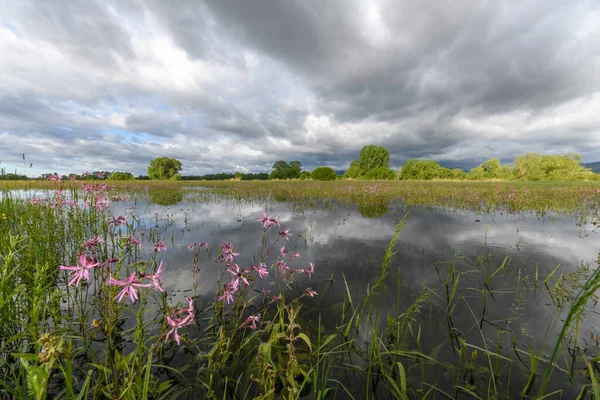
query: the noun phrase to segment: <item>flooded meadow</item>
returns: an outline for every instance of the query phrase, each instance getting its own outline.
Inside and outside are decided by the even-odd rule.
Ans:
[[[33,393],[48,398],[305,398],[309,399],[518,398],[590,398],[598,393],[598,277],[597,187],[593,186],[555,186],[489,183],[492,189],[471,184],[426,186],[338,182],[325,188],[319,183],[273,183],[260,187],[231,182],[208,186],[182,185],[131,188],[92,183],[59,187],[5,189],[0,200],[1,311],[2,393],[10,397]],[[485,201],[495,189],[497,201]]]

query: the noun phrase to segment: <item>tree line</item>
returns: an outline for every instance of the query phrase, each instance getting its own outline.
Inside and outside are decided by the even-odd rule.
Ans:
[[[467,171],[458,168],[452,169],[442,166],[434,160],[410,159],[396,172],[389,167],[390,152],[384,146],[369,145],[362,148],[357,159],[351,162],[350,166],[341,177],[329,166],[320,166],[310,172],[302,170],[302,163],[297,160],[292,161],[276,160],[270,173],[245,173],[239,172],[181,176],[182,165],[179,160],[167,157],[159,157],[151,161],[148,170],[148,175],[135,177],[130,172],[112,171],[95,171],[81,175],[71,174],[60,178],[65,179],[90,180],[148,180],[263,180],[308,179],[325,181],[346,178],[346,179],[387,180],[399,179],[404,180],[426,180],[437,179],[460,180],[514,179],[521,180],[600,180],[600,175],[582,165],[581,157],[577,154],[555,155],[545,155],[537,153],[526,153],[515,158],[511,164],[502,164],[498,158],[492,158]],[[8,174],[2,169],[0,180],[26,180],[28,176],[17,174]],[[38,179],[48,179],[59,176],[55,173],[41,175]]]
[[[411,159],[407,161],[400,171],[399,178],[407,180],[415,179],[419,180],[440,179],[476,180],[497,179],[507,180],[511,179],[522,180],[600,180],[600,176],[594,173],[588,168],[584,167],[580,156],[576,154],[558,155],[544,155],[537,153],[527,153],[514,158],[512,165],[506,164],[502,165],[498,158],[492,158],[467,171],[459,169],[451,169],[440,166],[437,162],[430,160]]]

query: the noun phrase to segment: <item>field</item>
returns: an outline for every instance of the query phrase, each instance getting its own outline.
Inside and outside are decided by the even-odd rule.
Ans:
[[[136,182],[56,182],[34,181],[2,183],[0,197],[0,398],[130,399],[151,398],[327,399],[600,398],[597,295],[599,284],[597,233],[600,185],[580,182],[348,181],[326,182],[298,181]]]

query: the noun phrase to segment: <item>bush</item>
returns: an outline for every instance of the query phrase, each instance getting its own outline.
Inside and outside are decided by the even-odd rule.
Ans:
[[[388,167],[382,166],[380,167],[374,168],[368,171],[365,175],[365,179],[380,180],[392,180],[396,179],[396,172]]]
[[[354,178],[352,179],[359,177],[361,173],[361,171],[360,167],[356,166],[350,166],[350,168],[344,173],[344,177],[347,178]]]
[[[300,174],[299,178],[300,180],[304,180],[311,179],[311,173],[306,171],[304,171]]]
[[[135,180],[134,175],[128,172],[113,172],[108,178],[108,180]]]
[[[332,168],[328,167],[316,167],[318,168],[314,169],[310,175],[312,179],[316,180],[325,181],[336,180],[337,176],[335,172]]]

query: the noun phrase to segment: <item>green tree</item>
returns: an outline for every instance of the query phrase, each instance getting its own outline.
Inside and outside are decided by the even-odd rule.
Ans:
[[[106,179],[111,180],[135,180],[134,175],[128,172],[121,172],[115,171]]]
[[[273,165],[273,170],[269,176],[269,179],[292,179],[299,178],[302,171],[302,165],[300,161],[293,161],[288,164],[285,160],[277,160]]]
[[[310,176],[314,180],[327,181],[334,180],[338,177],[337,176],[335,172],[332,168],[328,167],[317,167],[312,171]]]
[[[365,175],[369,170],[376,168],[383,167],[389,168],[389,159],[390,155],[389,150],[384,147],[380,146],[373,145],[364,146],[361,150],[358,161],[358,165]]]
[[[152,160],[148,168],[148,175],[151,179],[156,180],[176,180],[181,179],[179,172],[182,168],[182,165],[180,161],[176,159],[167,157],[159,157]]]
[[[442,175],[447,175],[442,169],[438,163],[434,161],[430,160],[409,159],[402,168],[401,173],[401,179],[405,179],[409,180],[411,179],[426,180],[438,178]]]
[[[393,170],[388,167],[382,166],[370,169],[364,176],[365,179],[378,180],[392,180],[396,179],[396,174]]]
[[[581,158],[578,154],[558,155],[543,155],[536,153],[527,153],[514,159],[514,177],[518,179],[531,180],[555,180],[578,179],[588,179],[591,175],[591,171],[581,165]]]
[[[386,168],[385,178],[381,179],[387,179],[389,167],[389,159],[390,155],[389,150],[381,146],[369,145],[363,147],[360,152],[358,159],[353,161],[344,175],[347,178],[357,178],[362,176],[365,177],[371,170],[379,168]],[[383,169],[379,169],[377,173],[371,173],[370,176],[380,175]]]
[[[311,179],[311,173],[307,171],[303,171],[300,175],[299,178],[300,180],[304,180]]]

